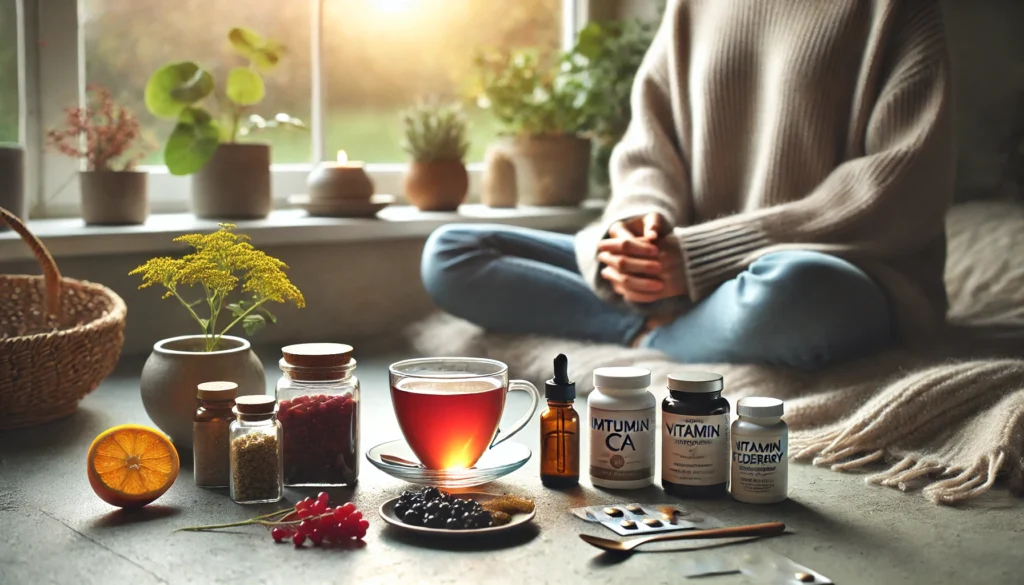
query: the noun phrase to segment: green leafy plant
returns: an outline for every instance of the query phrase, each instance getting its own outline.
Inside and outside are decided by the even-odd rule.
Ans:
[[[292,300],[299,309],[305,306],[304,296],[290,281],[284,271],[287,267],[283,262],[253,247],[246,235],[233,233],[234,224],[220,224],[220,229],[210,234],[190,234],[178,237],[173,241],[188,244],[194,250],[182,258],[154,257],[128,274],[141,276],[144,282],[139,288],[158,286],[165,288],[164,298],[175,298],[182,304],[200,327],[205,338],[205,351],[215,351],[222,337],[239,323],[248,335],[252,335],[266,326],[267,322],[276,323],[276,319],[265,305],[269,302],[284,303]],[[194,300],[186,300],[187,289],[201,287],[204,297]],[[219,328],[218,319],[226,309],[232,318],[226,327]],[[232,302],[228,299],[240,285],[245,298]],[[202,318],[195,308],[205,303],[208,310]]]
[[[464,111],[458,104],[435,104],[423,103],[402,112],[404,136],[402,148],[417,162],[449,161],[454,160],[463,161],[469,147],[467,136],[467,123]]]
[[[592,114],[585,108],[592,85],[586,70],[573,63],[571,55],[559,56],[553,64],[531,49],[507,53],[483,53],[476,55],[474,64],[477,72],[475,97],[479,107],[490,110],[502,125],[505,133],[515,135],[572,135],[588,131],[592,125]]]
[[[594,154],[595,162],[592,166],[597,183],[607,185],[609,180],[608,174],[609,160],[612,149],[622,137],[631,119],[630,97],[634,78],[653,39],[654,27],[638,19],[620,21],[591,22],[579,32],[576,43],[570,53],[571,62],[588,72],[594,90],[587,94],[584,109],[592,116],[593,124],[592,130],[596,144]]]
[[[304,127],[301,121],[281,113],[269,122],[258,116],[246,116],[247,109],[261,102],[265,97],[266,87],[261,73],[274,69],[285,54],[285,47],[248,29],[236,27],[229,31],[228,40],[235,53],[246,61],[246,65],[233,67],[229,71],[222,91],[218,92],[213,75],[201,65],[193,61],[179,61],[162,66],[149,78],[145,90],[145,105],[155,117],[177,121],[164,149],[164,161],[172,175],[186,175],[196,172],[208,162],[221,143],[232,143],[254,130],[278,126]],[[201,104],[213,95],[218,107],[219,118]]]

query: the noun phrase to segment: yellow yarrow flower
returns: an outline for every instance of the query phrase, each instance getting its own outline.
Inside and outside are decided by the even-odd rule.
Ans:
[[[287,264],[253,247],[248,236],[234,233],[235,224],[220,224],[218,231],[207,234],[189,234],[178,237],[172,241],[187,244],[194,251],[179,259],[164,257],[153,258],[129,273],[143,277],[140,289],[158,285],[168,289],[163,298],[177,297],[188,309],[204,329],[204,334],[218,338],[235,324],[243,320],[262,319],[255,310],[266,312],[261,306],[268,302],[285,303],[291,301],[299,308],[306,306],[303,295],[290,281],[285,273]],[[178,286],[203,288],[211,314],[208,320],[200,318],[191,308],[198,303],[189,303],[180,296]],[[226,305],[235,319],[222,331],[216,332],[216,321],[226,298],[240,286],[242,292],[251,294],[252,298],[236,304]]]

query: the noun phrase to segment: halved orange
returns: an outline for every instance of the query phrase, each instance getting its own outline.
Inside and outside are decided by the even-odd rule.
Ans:
[[[141,507],[155,500],[168,490],[178,476],[180,465],[178,454],[170,439],[155,429],[139,425],[128,424],[111,428],[98,435],[88,450],[87,463],[89,481],[96,494],[105,501],[115,506],[126,508]]]

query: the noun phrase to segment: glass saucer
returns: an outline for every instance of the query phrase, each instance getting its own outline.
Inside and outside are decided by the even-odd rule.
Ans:
[[[462,488],[485,484],[509,474],[523,466],[531,456],[531,450],[524,445],[509,441],[504,442],[486,451],[474,468],[457,470],[433,470],[390,462],[382,459],[381,455],[389,456],[415,462],[419,461],[404,439],[399,439],[380,444],[367,451],[366,456],[370,463],[387,474],[411,483],[451,488]]]

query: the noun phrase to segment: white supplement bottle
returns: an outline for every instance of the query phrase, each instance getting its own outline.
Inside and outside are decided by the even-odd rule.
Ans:
[[[594,370],[594,391],[588,396],[588,423],[590,434],[590,477],[592,485],[615,489],[633,489],[642,488],[652,484],[655,466],[656,400],[648,390],[651,382],[651,373],[648,369],[632,367],[607,367]]]
[[[780,419],[784,413],[784,403],[778,399],[762,397],[749,397],[738,400],[736,411],[738,416],[731,426],[731,463],[730,490],[733,498],[740,502],[761,504],[782,502],[788,498],[788,426]]]

